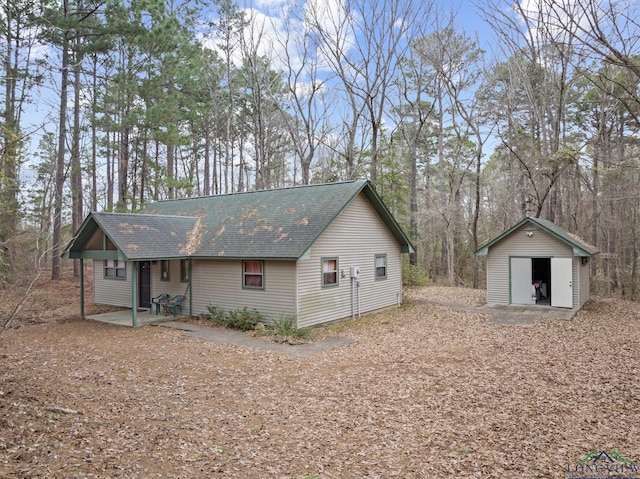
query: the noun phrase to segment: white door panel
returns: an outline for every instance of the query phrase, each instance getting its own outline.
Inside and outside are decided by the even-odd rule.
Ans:
[[[532,292],[532,263],[531,258],[511,258],[511,266],[510,270],[511,280],[511,304],[531,304]]]
[[[572,258],[551,258],[551,306],[556,307],[573,308],[573,303],[572,267]]]

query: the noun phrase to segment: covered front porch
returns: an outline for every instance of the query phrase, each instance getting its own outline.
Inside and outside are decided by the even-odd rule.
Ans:
[[[191,288],[191,259],[183,241],[193,229],[197,219],[180,217],[113,213],[90,213],[76,233],[62,255],[63,259],[77,259],[80,263],[80,315],[85,318],[85,292],[84,263],[89,260],[93,261],[93,303],[121,307],[125,309],[112,317],[107,316],[97,319],[122,325],[125,317],[127,325],[137,327],[163,320],[159,313],[174,313],[167,316],[174,318],[178,315],[190,315],[192,311]],[[169,278],[169,262],[175,262],[173,275]],[[153,299],[162,295],[161,309]]]

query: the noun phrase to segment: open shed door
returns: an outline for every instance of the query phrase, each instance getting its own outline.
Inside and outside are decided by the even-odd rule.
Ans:
[[[531,304],[532,296],[532,263],[531,258],[511,258],[510,270],[511,284],[511,304]]]
[[[572,270],[572,258],[551,258],[551,306],[556,307],[573,308]]]

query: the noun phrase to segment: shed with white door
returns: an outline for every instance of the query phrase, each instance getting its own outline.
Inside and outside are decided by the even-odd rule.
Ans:
[[[475,254],[481,256],[487,256],[486,266],[487,276],[487,304],[542,305],[579,310],[589,298],[590,290],[590,260],[597,252],[596,248],[550,221],[526,216],[519,222],[482,246]]]

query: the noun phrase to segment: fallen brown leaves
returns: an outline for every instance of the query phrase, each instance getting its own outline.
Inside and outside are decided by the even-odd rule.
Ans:
[[[181,332],[157,327],[132,329],[79,320],[42,322],[8,330],[0,338],[0,477],[113,477],[142,478],[165,477],[276,478],[411,478],[488,477],[567,478],[567,466],[592,450],[617,450],[625,459],[640,460],[640,385],[640,311],[637,304],[618,300],[594,299],[572,321],[543,321],[532,327],[496,326],[485,317],[422,301],[435,293],[427,287],[409,306],[341,324],[340,334],[358,339],[354,344],[306,358],[206,342],[184,336]],[[456,289],[445,302],[475,302],[477,292]]]

